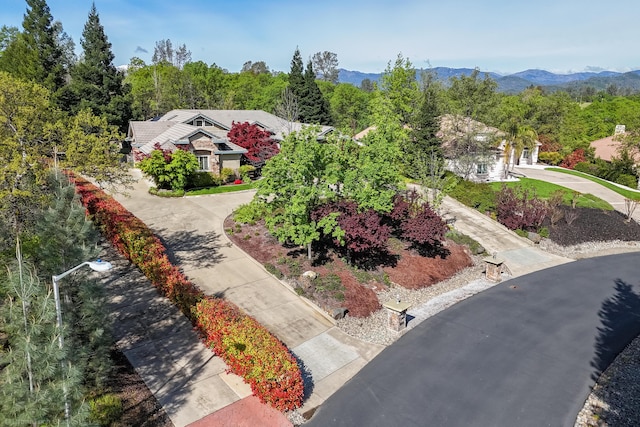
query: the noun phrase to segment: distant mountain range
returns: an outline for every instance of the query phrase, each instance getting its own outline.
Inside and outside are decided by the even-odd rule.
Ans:
[[[620,90],[633,93],[640,92],[640,70],[623,73],[613,71],[591,72],[583,72],[567,74],[556,74],[548,71],[537,69],[531,69],[508,75],[502,75],[491,72],[479,72],[483,79],[486,73],[498,84],[498,91],[506,93],[518,93],[531,86],[539,86],[546,90],[552,91],[557,90],[579,90],[584,87],[591,87],[597,90],[604,90],[611,85],[615,85]],[[379,81],[382,73],[366,73],[341,69],[339,69],[339,83],[349,83],[359,86],[365,78],[375,82]],[[474,70],[470,68],[458,68],[436,67],[429,70],[435,74],[438,80],[448,83],[450,78],[465,75],[470,75]],[[426,70],[417,70],[417,77],[419,80],[421,72]]]

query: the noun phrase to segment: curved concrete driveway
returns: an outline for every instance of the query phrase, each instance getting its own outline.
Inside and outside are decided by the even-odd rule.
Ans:
[[[541,167],[516,167],[514,171],[529,178],[541,180],[562,186],[583,193],[590,193],[604,200],[613,206],[613,208],[621,212],[626,215],[625,204],[625,198],[621,195],[599,184],[584,178],[564,173],[547,170]],[[632,216],[636,221],[640,221],[640,209],[637,209]]]
[[[118,201],[148,226],[162,239],[174,263],[183,269],[186,275],[207,294],[220,296],[236,304],[256,319],[286,344],[304,364],[308,395],[302,411],[315,408],[382,350],[383,346],[363,342],[346,335],[316,309],[266,271],[262,266],[230,242],[224,233],[223,220],[236,208],[252,199],[255,192],[237,192],[206,196],[178,198],[159,198],[148,194],[149,183],[141,178],[139,170],[131,170],[138,179],[129,196],[114,195]],[[233,399],[191,406],[175,405],[170,414],[176,425],[184,425],[181,420],[193,421],[233,402]],[[169,369],[168,373],[156,372],[159,377],[172,375]]]
[[[640,333],[640,288],[637,265],[640,260],[640,254],[632,253],[583,260],[566,264],[504,282],[424,321],[385,350],[319,408],[308,426],[439,426],[454,427],[573,426],[577,415],[598,376],[627,344]]]

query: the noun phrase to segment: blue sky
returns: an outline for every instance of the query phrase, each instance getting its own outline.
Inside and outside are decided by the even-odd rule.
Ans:
[[[170,39],[175,46],[184,43],[191,52],[193,61],[201,60],[237,72],[246,61],[263,61],[273,70],[288,72],[293,52],[298,47],[305,62],[314,53],[327,50],[336,53],[341,68],[366,72],[382,72],[400,53],[417,67],[437,66],[478,68],[505,74],[536,68],[562,73],[604,69],[622,71],[640,69],[640,27],[636,21],[640,13],[640,3],[636,0],[592,1],[580,0],[540,0],[536,2],[517,0],[395,0],[325,0],[313,3],[302,0],[154,0],[95,0],[96,6],[116,58],[116,65],[126,64],[136,55],[149,64],[157,40]],[[79,49],[81,34],[92,0],[48,0],[53,18],[60,21]],[[2,0],[0,24],[20,27],[26,8],[25,0]]]

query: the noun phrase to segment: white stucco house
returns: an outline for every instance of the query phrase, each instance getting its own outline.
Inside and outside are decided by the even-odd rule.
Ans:
[[[514,165],[537,165],[540,142],[536,141],[533,147],[524,149],[519,157],[515,158],[515,150],[508,141],[506,133],[496,128],[491,127],[467,117],[451,115],[442,115],[440,119],[440,129],[438,136],[442,142],[442,148],[445,159],[445,168],[468,180],[479,182],[503,181],[509,178],[508,170],[512,169]],[[353,137],[357,141],[363,140],[370,131],[374,130],[376,126],[370,126]]]
[[[485,182],[502,181],[510,179],[509,171],[516,165],[537,165],[540,142],[536,141],[532,147],[525,147],[517,158],[515,149],[509,141],[506,133],[496,128],[491,127],[467,117],[452,115],[445,115],[440,117],[440,130],[438,135],[442,141],[442,146],[447,169],[468,180],[479,182]]]

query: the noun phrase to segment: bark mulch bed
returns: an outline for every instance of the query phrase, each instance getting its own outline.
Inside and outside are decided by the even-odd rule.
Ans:
[[[288,281],[298,293],[309,298],[330,314],[346,309],[351,317],[366,317],[381,307],[375,291],[384,289],[392,283],[412,289],[429,286],[450,277],[472,264],[470,253],[466,247],[448,241],[439,255],[432,257],[421,256],[396,239],[391,239],[388,256],[380,259],[379,265],[366,269],[356,268],[345,262],[341,255],[330,249],[315,249],[312,261],[308,260],[305,248],[283,245],[268,233],[262,221],[251,224],[236,224],[230,216],[224,222],[225,231],[230,239],[277,277]],[[312,280],[300,276],[308,270],[317,273],[318,277]]]
[[[609,241],[617,240],[624,241],[640,241],[640,224],[633,220],[627,221],[625,215],[620,212],[585,208],[572,208],[568,206],[562,206],[562,217],[552,226],[547,218],[546,223],[550,233],[549,237],[553,242],[563,246],[569,246],[588,242]]]

